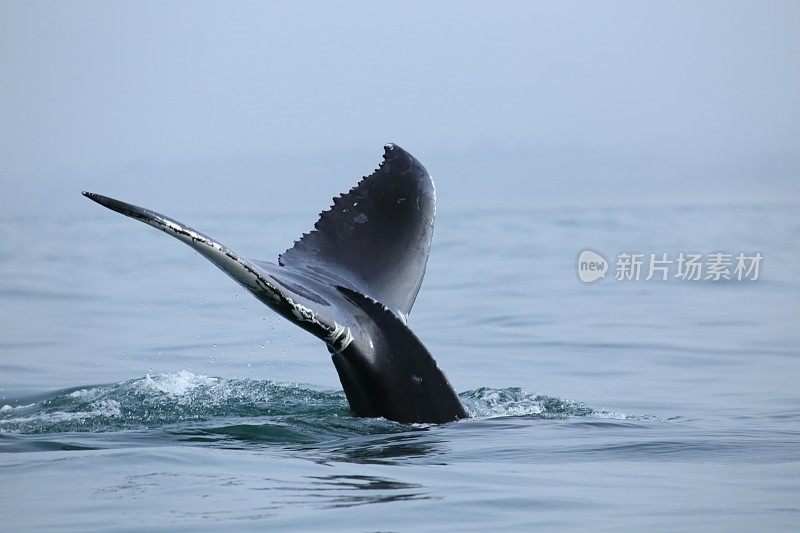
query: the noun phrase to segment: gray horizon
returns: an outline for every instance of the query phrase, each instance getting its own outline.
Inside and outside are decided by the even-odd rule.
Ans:
[[[489,7],[479,3],[392,4],[252,3],[220,4],[205,2],[138,3],[98,2],[61,3],[7,1],[0,4],[0,172],[5,188],[0,205],[4,213],[81,214],[97,209],[79,195],[86,189],[177,215],[197,211],[318,212],[379,164],[383,143],[396,142],[419,158],[436,179],[440,202],[450,209],[609,204],[695,204],[773,202],[798,203],[800,184],[800,5],[794,2],[553,4],[509,2]]]

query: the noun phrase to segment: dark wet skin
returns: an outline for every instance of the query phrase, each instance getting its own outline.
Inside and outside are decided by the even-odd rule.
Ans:
[[[206,236],[178,222],[152,211],[93,193],[84,193],[87,197],[108,208],[146,223],[176,237],[197,250],[279,314],[323,340],[327,345],[352,410],[359,416],[382,417],[404,423],[444,423],[468,417],[455,392],[427,349],[405,323],[421,285],[431,244],[436,201],[433,183],[426,169],[412,156],[396,145],[386,145],[382,166],[352,189],[334,199],[334,205],[322,214],[312,230],[279,257],[278,264],[245,259]]]

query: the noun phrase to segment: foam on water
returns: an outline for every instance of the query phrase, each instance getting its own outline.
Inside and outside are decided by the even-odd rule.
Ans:
[[[321,430],[335,425],[339,427],[344,419],[352,419],[351,427],[356,434],[371,430],[391,430],[393,426],[409,428],[386,420],[378,424],[352,417],[342,391],[317,390],[311,386],[249,379],[224,379],[194,374],[185,370],[177,373],[149,375],[115,384],[80,388],[75,390],[62,391],[32,403],[23,401],[17,406],[5,405],[0,410],[0,432],[18,434],[41,434],[71,432],[103,432],[160,427],[173,424],[210,422],[217,425],[235,423],[299,426],[311,424]],[[471,417],[481,419],[504,417],[533,417],[551,419],[582,417],[627,418],[623,415],[594,409],[586,405],[561,398],[529,393],[520,388],[479,388],[459,395]]]

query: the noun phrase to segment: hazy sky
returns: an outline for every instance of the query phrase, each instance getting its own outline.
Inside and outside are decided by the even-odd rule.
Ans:
[[[248,211],[301,208],[318,211],[378,163],[384,142],[396,142],[418,156],[437,179],[440,201],[455,205],[536,205],[547,202],[668,200],[698,202],[769,198],[797,201],[800,191],[800,2],[793,2],[329,2],[41,2],[0,0],[0,207],[5,211],[81,212],[92,207],[78,193],[85,188],[156,208],[188,204],[184,210],[227,209],[239,204]]]

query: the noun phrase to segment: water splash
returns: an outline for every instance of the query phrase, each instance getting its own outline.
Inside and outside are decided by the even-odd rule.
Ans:
[[[586,417],[625,420],[632,419],[641,420],[654,418],[646,417],[632,416],[603,409],[596,409],[589,406],[584,403],[571,401],[564,398],[528,393],[522,389],[516,387],[500,389],[483,387],[478,389],[461,393],[460,397],[471,417],[476,418],[517,417],[525,416],[546,419],[564,419],[578,417]]]
[[[285,415],[318,417],[350,415],[344,395],[338,392],[316,390],[311,387],[247,379],[228,380],[196,375],[186,371],[177,373],[151,375],[114,384],[62,391],[42,400],[13,407],[7,405],[0,408],[0,432],[30,434],[70,432],[95,432],[154,428],[176,423],[199,422],[222,418],[239,419],[278,418]]]
[[[587,416],[593,414],[594,410],[584,404],[572,402],[564,399],[537,394],[530,394],[519,388],[496,389],[483,387],[475,390],[462,393],[460,397],[470,415],[477,418],[489,418],[513,416],[530,416],[542,418],[565,418],[577,416]]]
[[[0,434],[45,434],[75,432],[111,432],[180,426],[183,436],[224,435],[241,438],[243,433],[269,440],[276,435],[283,439],[301,442],[308,438],[318,439],[324,436],[357,435],[394,432],[427,427],[423,425],[408,426],[381,419],[353,418],[343,392],[316,389],[310,386],[249,379],[220,379],[183,371],[173,374],[155,374],[114,384],[60,391],[44,399],[15,406],[0,406]],[[479,388],[459,395],[472,418],[518,417],[522,416],[549,419],[577,417],[626,418],[624,416],[560,398],[528,393],[519,388]]]

